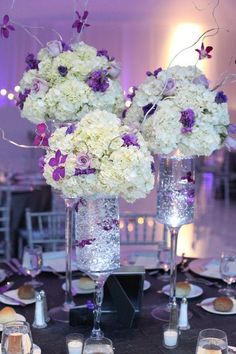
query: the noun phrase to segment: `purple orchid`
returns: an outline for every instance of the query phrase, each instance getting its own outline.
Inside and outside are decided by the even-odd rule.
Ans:
[[[74,245],[80,248],[83,248],[88,245],[90,245],[97,239],[93,238],[94,239],[89,238],[91,239],[84,239],[80,241],[76,240],[74,244],[76,244]]]
[[[202,85],[206,88],[209,88],[209,82],[205,75],[203,74],[199,76],[195,78],[194,77],[193,83],[196,85]]]
[[[65,167],[60,165],[63,164],[64,164],[66,160],[67,156],[68,155],[62,155],[60,150],[57,150],[54,157],[49,160],[49,164],[51,167],[55,167],[57,168],[53,171],[52,176],[54,181],[59,181],[60,179],[65,177]]]
[[[45,123],[41,123],[37,125],[36,130],[36,135],[34,140],[33,145],[38,146],[48,146],[48,140],[50,136],[50,133],[46,124]]]
[[[202,49],[195,49],[195,51],[197,51],[199,55],[199,60],[201,60],[206,58],[210,58],[213,56],[209,54],[213,49],[213,47],[212,46],[208,46],[205,48],[204,44],[202,41],[201,48]]]
[[[84,175],[94,174],[96,173],[96,169],[94,168],[89,168],[82,170],[84,169],[76,168],[75,170],[75,174],[74,174],[75,176]]]
[[[223,91],[219,91],[219,93],[218,91],[215,97],[215,102],[218,104],[226,103],[228,99],[227,96],[228,95],[225,95]]]
[[[192,131],[192,129],[195,123],[195,115],[194,111],[190,108],[181,112],[181,117],[179,121],[181,122],[183,126],[181,130],[181,132],[184,134],[193,132]]]
[[[75,124],[71,124],[67,129],[65,133],[65,135],[73,134],[76,129],[76,128]]]
[[[76,28],[78,34],[79,33],[82,31],[83,27],[88,27],[91,25],[86,23],[86,22],[88,15],[88,11],[84,11],[83,15],[81,16],[77,10],[76,13],[77,17],[78,17],[74,23],[73,22],[72,28]]]
[[[116,219],[106,218],[108,219],[105,219],[101,222],[97,223],[97,225],[101,226],[105,231],[109,231],[119,226],[119,221]]]
[[[91,73],[86,81],[86,82],[91,89],[95,92],[105,92],[109,87],[109,81],[107,77],[107,70],[99,70]]]
[[[158,75],[162,70],[161,66],[160,68],[159,68],[155,70],[154,71],[153,73],[149,71],[146,72],[146,75],[149,76],[153,76],[157,78]]]
[[[123,142],[124,142],[122,146],[126,146],[127,147],[131,146],[135,146],[139,148],[140,148],[140,143],[139,145],[138,139],[136,135],[132,133],[126,134],[125,133],[122,137]]]
[[[3,21],[1,25],[0,24],[0,29],[2,38],[8,39],[7,38],[9,37],[10,31],[15,31],[15,27],[12,25],[11,25],[9,16],[8,15],[4,15],[3,17]]]
[[[192,177],[192,172],[190,171],[186,173],[186,175],[181,177],[181,180],[187,180],[188,183],[195,183],[195,181]]]
[[[73,51],[71,47],[69,47],[71,46],[66,43],[67,42],[61,41],[62,47],[62,51],[64,52],[69,51]]]
[[[113,57],[110,57],[108,51],[106,49],[102,49],[97,51],[97,56],[104,56],[109,60],[107,61],[112,61],[116,58]]]
[[[87,153],[82,152],[77,155],[77,168],[81,170],[88,170],[86,169],[90,168],[91,164],[91,159],[88,153]]]
[[[166,83],[165,86],[163,93],[164,96],[169,96],[173,95],[174,92],[176,88],[176,84],[174,79],[170,78],[169,78]]]
[[[17,105],[20,109],[21,110],[22,110],[24,106],[24,102],[25,102],[27,98],[30,93],[30,89],[26,89],[22,92],[18,92],[20,93],[16,96],[16,107]]]
[[[44,171],[45,161],[45,156],[44,155],[40,157],[38,163],[39,168],[41,173],[45,172]]]
[[[125,119],[128,109],[127,107],[126,110],[125,108],[122,112],[122,114],[121,118],[124,119]]]
[[[228,128],[227,129],[228,133],[231,134],[236,134],[236,124],[229,124]]]
[[[63,77],[65,77],[68,73],[68,68],[65,66],[59,66],[58,69],[59,74]]]
[[[144,116],[148,113],[146,112],[149,112],[148,115],[149,116],[154,114],[157,108],[157,105],[156,104],[154,105],[151,103],[148,104],[142,107],[143,112]]]
[[[34,54],[30,53],[26,56],[26,57],[25,61],[27,65],[26,70],[27,71],[34,69],[38,70],[38,65],[40,62],[39,60],[35,58]]]

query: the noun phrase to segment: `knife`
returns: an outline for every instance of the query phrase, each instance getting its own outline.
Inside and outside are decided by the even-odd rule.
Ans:
[[[0,300],[2,296],[3,298],[10,301],[16,305],[19,305],[24,307],[25,306],[27,305],[23,302],[19,300],[9,296],[4,293],[1,293],[0,296]]]

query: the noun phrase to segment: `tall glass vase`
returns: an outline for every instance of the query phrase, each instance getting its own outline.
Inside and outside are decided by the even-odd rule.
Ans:
[[[157,194],[157,221],[168,226],[171,238],[171,254],[170,277],[170,296],[168,306],[160,306],[154,309],[152,312],[153,317],[163,320],[168,320],[174,314],[170,312],[176,310],[176,257],[178,236],[179,230],[182,225],[192,223],[194,214],[195,179],[194,158],[182,156],[178,154],[169,156],[158,156],[158,163]]]
[[[73,243],[74,225],[74,211],[76,204],[77,199],[68,198],[64,198],[65,206],[66,217],[65,224],[65,240],[66,262],[66,268],[65,291],[65,296],[64,303],[60,306],[50,309],[49,314],[52,319],[59,322],[69,323],[69,313],[70,309],[74,307],[75,305],[72,294],[72,247]]]
[[[78,268],[82,271],[90,276],[95,282],[96,286],[94,306],[94,326],[92,330],[91,337],[99,340],[104,337],[100,327],[101,312],[101,308],[103,300],[103,291],[104,283],[112,272],[120,267],[120,243],[119,220],[119,215],[118,200],[116,197],[104,196],[98,196],[93,196],[80,198],[75,209],[75,233],[76,257]]]

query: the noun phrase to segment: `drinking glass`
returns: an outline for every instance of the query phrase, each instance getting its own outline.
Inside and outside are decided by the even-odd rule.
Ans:
[[[114,354],[112,341],[109,339],[105,337],[104,337],[100,339],[88,338],[85,342],[84,347],[83,354]]]
[[[1,350],[2,354],[32,354],[33,352],[33,343],[29,324],[27,322],[21,321],[13,321],[7,323],[3,325],[2,339],[1,346]]]
[[[83,349],[83,345],[84,339],[83,335],[78,333],[72,333],[66,336],[66,338],[67,350],[68,354],[82,354]]]
[[[24,248],[22,265],[26,272],[28,274],[32,277],[31,281],[24,283],[30,285],[34,288],[42,287],[43,283],[35,280],[36,276],[41,272],[42,264],[42,248],[41,246],[37,246],[33,247],[25,246]]]
[[[230,252],[226,253],[222,253],[221,257],[220,268],[220,273],[223,280],[227,283],[227,287],[219,290],[220,293],[224,295],[230,296],[234,296],[236,294],[236,290],[231,289],[231,284],[232,284],[236,282],[236,253]]]
[[[159,263],[160,267],[164,270],[165,274],[157,278],[165,282],[166,281],[167,283],[170,279],[170,275],[169,275],[166,273],[170,270],[171,260],[171,251],[170,247],[166,247],[165,244],[161,250],[160,249],[159,258]]]
[[[205,329],[199,332],[198,340],[196,350],[196,354],[207,354],[216,353],[227,354],[228,352],[228,345],[227,336],[225,332],[221,330],[217,329]]]

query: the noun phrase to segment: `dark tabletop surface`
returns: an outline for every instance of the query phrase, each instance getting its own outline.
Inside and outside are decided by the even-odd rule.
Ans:
[[[168,301],[168,296],[156,292],[166,285],[155,276],[150,276],[147,274],[145,279],[151,282],[151,287],[143,293],[143,309],[141,314],[139,314],[135,320],[132,328],[124,328],[118,322],[115,314],[103,314],[102,319],[102,328],[106,336],[112,340],[114,345],[116,354],[159,354],[172,352],[174,354],[195,354],[195,350],[199,331],[205,328],[216,328],[224,330],[227,332],[229,344],[236,346],[236,315],[223,316],[209,313],[195,305],[205,298],[219,295],[217,287],[211,286],[211,287],[199,284],[205,292],[199,297],[189,300],[189,308],[194,315],[190,321],[191,330],[182,331],[179,341],[178,349],[169,350],[162,347],[162,328],[164,323],[151,317],[150,311],[157,305]],[[53,322],[51,321],[46,329],[37,329],[31,328],[34,342],[41,347],[42,354],[66,354],[65,338],[67,334],[75,332],[81,333],[87,338],[91,331],[91,327],[82,325],[76,327],[72,327],[67,324]],[[49,273],[42,273],[38,277],[44,284],[43,288],[46,293],[49,308],[62,304],[64,297],[64,293],[61,288],[63,280],[59,280],[58,277]],[[34,317],[34,304],[23,307],[15,306],[17,312],[23,314],[31,325]],[[13,276],[12,278],[15,282],[15,288],[23,284],[26,279],[24,276]],[[83,295],[78,295],[74,298],[77,304],[84,304],[86,299]],[[183,274],[179,273],[178,276],[179,280],[184,279]],[[1,309],[4,305],[0,304]]]

